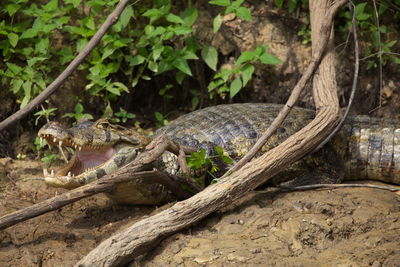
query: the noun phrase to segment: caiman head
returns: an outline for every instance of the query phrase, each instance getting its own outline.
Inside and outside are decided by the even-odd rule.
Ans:
[[[41,141],[45,139],[49,145],[55,145],[59,147],[70,147],[75,149],[75,153],[66,166],[55,172],[52,169],[50,172],[45,169],[43,170],[45,182],[50,186],[71,189],[81,186],[112,172],[133,160],[139,151],[145,147],[149,142],[149,138],[121,126],[110,124],[106,119],[101,119],[95,122],[87,120],[81,120],[73,127],[67,128],[56,122],[50,122],[45,125],[39,130],[38,135]]]

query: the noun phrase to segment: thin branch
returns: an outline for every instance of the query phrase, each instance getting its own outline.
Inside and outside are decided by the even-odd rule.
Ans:
[[[6,228],[29,219],[33,218],[46,213],[50,211],[56,210],[64,206],[77,201],[83,198],[96,194],[104,192],[109,192],[113,189],[116,184],[127,181],[126,176],[121,179],[115,179],[111,184],[110,181],[103,181],[100,179],[94,182],[89,184],[67,192],[41,202],[6,215],[1,217],[0,218],[0,231]],[[140,177],[150,177],[154,175],[155,171],[145,171],[143,172],[138,172],[132,175],[129,180],[131,180]]]
[[[114,11],[108,16],[106,20],[99,29],[96,33],[91,39],[86,46],[78,55],[68,66],[47,88],[28,104],[22,109],[21,109],[1,122],[0,123],[0,131],[4,130],[7,127],[21,119],[33,110],[36,106],[40,104],[44,101],[60,87],[64,82],[82,62],[95,46],[99,43],[101,39],[109,28],[117,21],[120,15],[129,1],[130,0],[120,0]]]
[[[279,187],[277,191],[278,192],[302,191],[305,190],[326,189],[339,188],[371,188],[390,191],[392,192],[396,192],[400,191],[400,188],[398,188],[391,186],[378,185],[370,184],[311,184],[313,185],[308,185],[289,187]]]
[[[381,107],[382,105],[382,100],[381,95],[382,97],[383,78],[383,62],[382,55],[383,49],[382,51],[381,35],[380,24],[379,20],[379,16],[375,0],[372,1],[375,13],[375,17],[377,28],[377,33],[379,49],[378,58],[379,56],[379,106],[371,111],[371,112],[376,109]]]
[[[336,127],[323,142],[320,143],[317,148],[315,148],[313,152],[315,152],[322,148],[340,129],[342,126],[348,115],[354,99],[355,94],[357,87],[358,78],[359,70],[359,49],[357,31],[356,16],[355,11],[355,7],[351,0],[350,2],[349,0],[349,6],[352,11],[353,11],[352,22],[352,34],[353,32],[355,50],[354,52],[355,56],[354,71],[352,87],[351,92],[347,106],[344,114],[340,121]]]
[[[247,154],[222,176],[225,177],[233,172],[238,170],[242,167],[253,158],[256,153],[264,146],[270,137],[275,131],[282,123],[296,103],[303,89],[314,73],[318,66],[322,58],[324,52],[328,44],[330,32],[325,30],[321,30],[320,32],[322,36],[321,41],[313,54],[310,63],[300,79],[297,83],[293,89],[289,98],[284,106],[277,116],[268,128],[261,137],[257,141]],[[322,29],[330,29],[334,20],[333,19],[337,12],[340,6],[344,4],[348,0],[343,0],[335,3],[326,15],[326,19]]]

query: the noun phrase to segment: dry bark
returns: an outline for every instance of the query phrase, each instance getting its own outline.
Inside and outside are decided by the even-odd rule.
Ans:
[[[162,239],[193,224],[213,212],[233,202],[247,192],[255,188],[289,165],[313,150],[320,142],[324,140],[336,124],[339,117],[339,109],[334,67],[333,33],[332,28],[323,28],[326,12],[331,6],[328,0],[312,0],[310,4],[313,50],[321,40],[321,31],[331,32],[331,38],[324,58],[314,79],[313,86],[313,92],[317,111],[315,119],[301,130],[281,144],[260,157],[248,163],[239,171],[235,172],[187,200],[178,203],[154,216],[141,220],[118,234],[104,241],[79,262],[75,266],[117,266],[125,264],[155,245]],[[341,0],[336,3],[340,5],[345,4],[345,0]]]

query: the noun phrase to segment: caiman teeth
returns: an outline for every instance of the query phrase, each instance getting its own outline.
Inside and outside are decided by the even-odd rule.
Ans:
[[[43,169],[43,173],[44,177],[54,177],[55,175],[55,173],[53,169],[52,168],[50,175],[47,169],[45,169],[47,168]]]
[[[61,139],[58,143],[60,147],[62,146],[63,142]]]
[[[67,175],[68,177],[72,177],[72,175],[70,171],[69,171]]]
[[[57,141],[57,140],[54,136],[53,141],[55,144]]]

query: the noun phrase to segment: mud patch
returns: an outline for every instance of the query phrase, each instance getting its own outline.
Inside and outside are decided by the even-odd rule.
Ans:
[[[400,197],[394,193],[372,189],[338,189],[330,190],[275,194],[268,192],[251,193],[224,211],[216,213],[184,232],[176,234],[166,239],[154,250],[134,262],[132,266],[310,266],[396,266],[400,261]],[[0,232],[0,266],[71,266],[108,237],[145,216],[149,216],[169,206],[160,208],[148,207],[120,206],[115,205],[103,195],[97,195],[77,202],[58,210],[21,223]],[[23,181],[27,178],[41,177],[41,163],[33,161],[17,161],[9,159],[0,159],[0,185],[1,189],[0,202],[0,216],[33,204],[63,192],[65,190],[49,188],[40,181]]]

